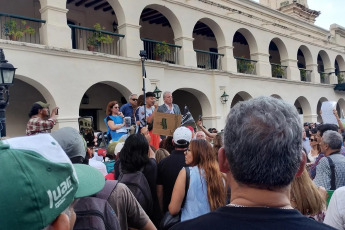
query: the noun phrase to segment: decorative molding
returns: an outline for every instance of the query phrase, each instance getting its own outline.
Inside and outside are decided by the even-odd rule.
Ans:
[[[44,7],[39,10],[41,14],[48,10],[51,10],[56,11],[64,14],[68,14],[66,13],[70,10],[66,9],[60,8],[52,6],[46,6]],[[49,21],[45,22],[48,23],[48,22]]]
[[[192,41],[193,43],[194,39],[195,38],[185,37],[180,37],[173,40],[176,42],[183,40]]]
[[[137,25],[126,23],[123,24],[117,27],[118,29],[119,30],[126,27],[130,28],[139,29],[142,27],[139,25]]]

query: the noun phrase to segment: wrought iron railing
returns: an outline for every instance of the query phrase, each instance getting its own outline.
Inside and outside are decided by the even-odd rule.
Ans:
[[[140,39],[143,41],[144,46],[144,50],[145,50],[147,54],[147,58],[150,60],[156,60],[162,62],[167,62],[173,64],[178,64],[178,58],[179,52],[182,47],[177,45],[164,42],[157,41],[143,38]]]
[[[196,53],[197,62],[197,66],[198,68],[209,69],[215,69],[222,70],[221,60],[224,55],[219,53],[206,51],[194,49],[194,50]]]
[[[282,78],[286,79],[287,77],[286,71],[287,67],[288,66],[284,66],[279,64],[271,63],[272,77],[277,78]]]
[[[44,20],[16,15],[3,13],[0,13],[0,29],[1,33],[0,35],[0,39],[19,41],[24,42],[31,43],[40,44],[40,38],[39,29],[42,23],[45,23],[45,20]]]
[[[311,74],[312,70],[308,70],[303,68],[299,68],[300,72],[300,77],[301,81],[310,82],[311,82]]]
[[[72,45],[74,49],[86,50],[115,55],[121,56],[120,47],[120,43],[122,39],[125,35],[110,32],[101,30],[96,30],[91,28],[79,26],[68,24],[71,29]]]
[[[345,71],[338,71],[335,73],[338,79],[338,84],[343,83],[345,82]]]
[[[319,71],[320,79],[320,83],[326,84],[330,84],[330,73],[320,72]]]
[[[256,65],[257,61],[244,58],[240,57],[233,57],[236,59],[237,65],[237,72],[239,73],[252,74],[256,74]]]

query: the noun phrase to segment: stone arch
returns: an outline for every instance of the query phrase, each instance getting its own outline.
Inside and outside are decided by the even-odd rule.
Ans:
[[[295,100],[294,105],[301,116],[303,116],[303,122],[310,121],[311,121],[312,113],[310,102],[303,96],[300,96]]]
[[[325,71],[330,68],[334,68],[333,67],[330,60],[329,55],[325,52],[327,51],[322,50],[320,52],[319,50],[318,56],[320,55],[321,58],[323,63],[324,71]],[[321,72],[324,72],[320,70],[322,69],[320,69],[318,70]]]
[[[123,25],[126,21],[126,13],[125,15],[124,10],[120,2],[118,1],[120,0],[107,0],[110,5],[111,5],[113,10],[115,13],[117,20],[118,25]]]
[[[50,108],[53,108],[57,105],[53,97],[45,86],[29,77],[21,75],[16,74],[13,85],[9,89],[9,104],[6,110],[7,137],[20,136],[25,135],[26,124],[29,119],[28,115],[31,109],[32,104],[38,101],[46,102],[50,104]]]
[[[247,44],[248,42],[250,57],[253,53],[257,53],[258,51],[258,47],[257,42],[254,36],[248,29],[244,28],[241,28],[237,30],[233,36],[234,37],[237,32],[243,35],[243,36],[246,40]],[[251,57],[248,58],[251,59]]]
[[[157,4],[149,4],[144,7],[143,10],[149,8],[153,9],[159,12],[165,17],[166,17],[169,22],[173,32],[174,36],[174,38],[178,38],[182,36],[182,29],[180,20],[176,17],[176,15],[172,10],[165,6]],[[138,16],[141,18],[141,15]]]
[[[201,115],[207,117],[211,116],[212,112],[212,107],[209,98],[203,92],[196,89],[184,87],[183,88],[179,88],[173,91],[174,104],[175,102],[180,108],[182,114],[184,110],[184,106],[187,105],[195,121],[197,120],[199,115]]]
[[[232,100],[231,103],[230,108],[231,108],[237,104],[238,102],[242,101],[246,101],[252,98],[253,98],[250,94],[244,91],[241,91],[236,94],[235,95]]]
[[[273,43],[274,43],[278,50],[279,56],[279,63],[275,63],[277,64],[281,64],[281,61],[284,60],[288,59],[288,52],[286,46],[283,41],[279,38],[276,37],[271,40],[270,44]],[[270,61],[271,63],[271,60]]]
[[[322,121],[322,119],[320,113],[322,102],[328,101],[329,100],[325,97],[321,97],[318,101],[316,109],[317,117],[317,121],[321,123]]]
[[[79,103],[79,116],[92,116],[94,119],[94,127],[98,130],[106,131],[107,129],[103,120],[106,116],[105,112],[107,104],[111,101],[117,101],[121,107],[121,105],[127,103],[128,98],[131,93],[129,89],[122,85],[116,82],[107,81],[103,81],[92,84],[84,93],[89,99],[89,104],[82,104],[83,94],[80,98]]]
[[[335,73],[338,77],[338,83],[343,83],[340,81],[343,81],[345,77],[345,62],[342,56],[341,55],[337,55],[335,60],[334,63]]]
[[[205,24],[211,29],[215,36],[216,41],[219,48],[220,47],[225,46],[225,37],[224,33],[222,29],[219,25],[218,23],[213,20],[209,18],[202,18],[198,20]]]
[[[276,94],[272,94],[271,97],[273,97],[277,99],[282,99],[282,97],[281,96]]]
[[[305,63],[303,63],[305,67],[304,68],[305,68],[309,67],[307,66],[313,64],[313,60],[312,55],[309,49],[309,48],[304,45],[301,45],[298,50],[299,53],[299,51],[303,54],[304,62]],[[297,64],[299,65],[300,62],[302,62],[302,60],[300,60],[298,53],[297,54],[297,58],[298,62]],[[301,68],[303,67],[297,66],[300,68]]]

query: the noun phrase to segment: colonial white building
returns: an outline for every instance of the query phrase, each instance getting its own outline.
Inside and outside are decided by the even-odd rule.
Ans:
[[[304,121],[318,121],[321,103],[328,100],[337,102],[337,109],[340,113],[345,107],[344,92],[334,90],[335,84],[343,80],[345,71],[345,28],[335,24],[331,25],[328,31],[313,24],[320,12],[308,8],[307,1],[262,0],[261,4],[247,0],[27,0],[0,0],[0,46],[4,51],[7,60],[17,68],[15,83],[10,89],[10,103],[6,111],[7,136],[24,135],[29,111],[35,101],[41,100],[60,107],[58,127],[70,126],[78,128],[77,120],[80,115],[93,115],[97,129],[105,130],[104,120],[106,104],[112,100],[123,101],[132,93],[142,94],[142,72],[139,51],[146,50],[149,58],[145,63],[147,76],[146,83],[147,90],[152,90],[157,86],[160,90],[173,92],[174,100],[182,108],[187,105],[195,118],[202,114],[207,127],[223,128],[226,116],[233,105],[240,101],[264,95],[281,98],[296,106]],[[17,38],[9,37],[11,26],[20,32]],[[229,100],[224,104],[219,100],[225,91],[229,96]],[[101,25],[103,33],[93,29],[96,22]],[[87,46],[93,43],[95,51],[89,51]],[[98,40],[92,40],[99,35]]]

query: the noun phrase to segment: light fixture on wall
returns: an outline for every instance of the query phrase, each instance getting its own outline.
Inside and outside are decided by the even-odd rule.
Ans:
[[[6,136],[6,125],[5,110],[8,104],[9,100],[9,86],[13,85],[13,83],[15,75],[16,68],[5,59],[5,55],[4,54],[3,49],[0,48],[0,138]],[[5,93],[6,97],[3,97]]]
[[[162,91],[159,90],[157,86],[156,86],[155,90],[152,92],[154,93],[157,100],[161,97],[161,95]]]
[[[112,24],[114,34],[117,30],[118,26],[118,25],[115,20]]]
[[[89,104],[89,98],[85,93],[82,98],[81,103],[85,105]]]
[[[221,97],[221,103],[224,104],[228,101],[228,99],[229,95],[225,93],[227,92],[224,91],[223,95]]]

